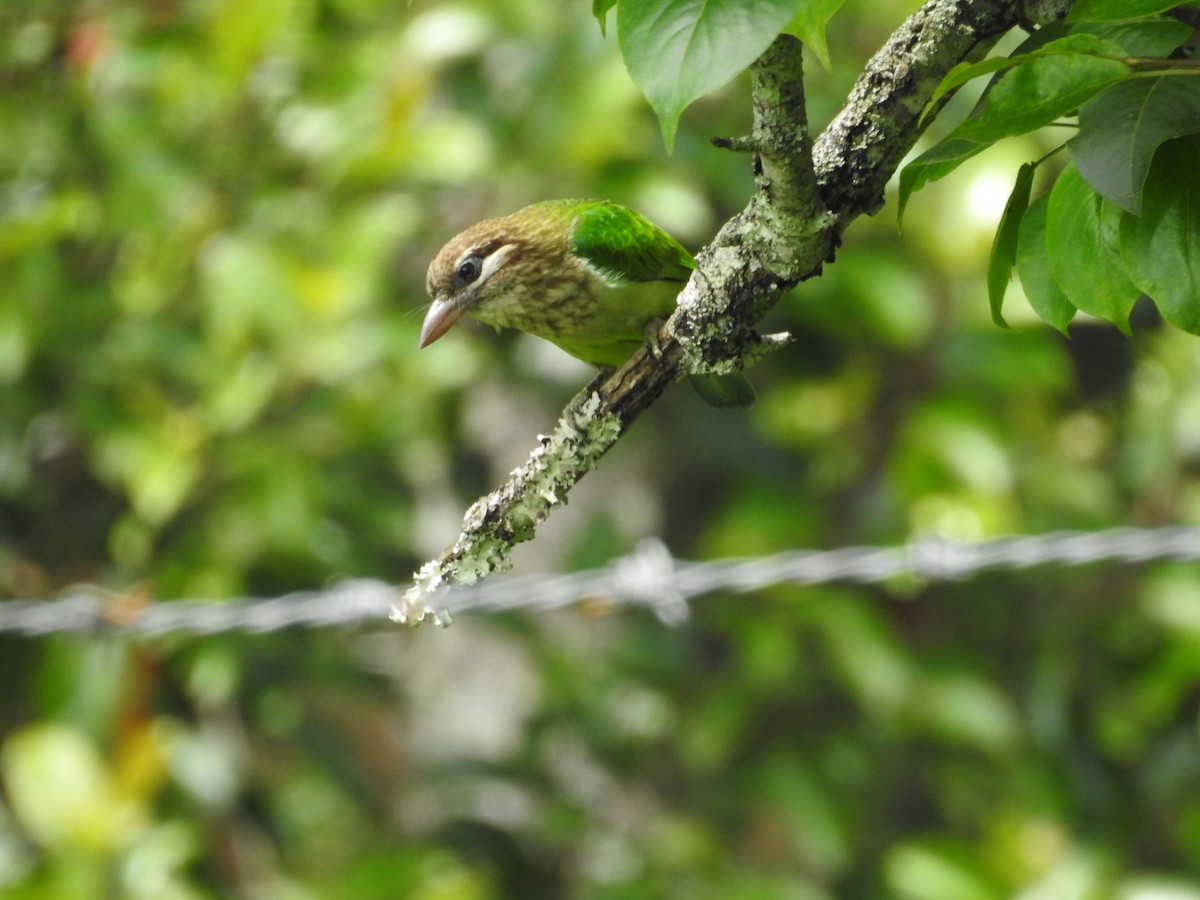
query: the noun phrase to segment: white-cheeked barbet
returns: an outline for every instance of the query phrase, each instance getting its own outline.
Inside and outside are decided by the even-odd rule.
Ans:
[[[507,216],[481,221],[450,240],[435,257],[428,270],[427,287],[433,302],[423,322],[419,342],[423,348],[444,334],[464,313],[494,327],[510,327],[549,340],[573,356],[604,370],[621,366],[674,309],[676,296],[696,265],[690,253],[671,236],[634,211],[610,201],[556,200],[535,203]],[[715,406],[751,406],[755,391],[740,373],[696,376],[691,379],[701,397]]]

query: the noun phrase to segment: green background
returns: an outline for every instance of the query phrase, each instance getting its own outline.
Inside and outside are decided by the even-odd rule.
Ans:
[[[448,630],[371,628],[146,640],[0,637],[0,897],[704,898],[1200,898],[1200,573],[1194,565],[1100,566],[989,574],[961,582],[773,589],[698,599],[688,624],[672,630],[647,613],[608,608],[463,616]],[[401,3],[370,0],[220,0],[64,3],[7,1],[0,8],[0,594],[49,599],[76,582],[97,583],[130,600],[274,595],[361,575],[400,582],[454,538],[464,509],[523,459],[590,371],[535,340],[466,325],[418,354],[425,265],[445,239],[474,220],[552,196],[606,196],[637,208],[696,250],[750,195],[749,160],[708,145],[749,126],[744,79],[688,108],[668,157],[656,122],[584,0]],[[651,409],[516,560],[519,573],[598,566],[657,535],[680,557],[707,559],[807,547],[900,543],[925,531],[965,540],[1057,529],[1200,522],[1200,345],[1139,306],[1130,340],[1103,323],[1078,321],[1069,341],[1038,322],[1011,285],[1004,331],[991,325],[983,275],[993,230],[1019,163],[1043,155],[1061,133],[1003,143],[912,199],[900,234],[892,210],[853,224],[833,266],[783,300],[764,325],[799,339],[751,372],[761,399],[750,413],[713,411],[680,387]],[[830,24],[831,74],[809,62],[809,116],[818,129],[833,116],[859,68],[915,3],[849,1]],[[970,106],[958,97],[922,146],[947,133]]]

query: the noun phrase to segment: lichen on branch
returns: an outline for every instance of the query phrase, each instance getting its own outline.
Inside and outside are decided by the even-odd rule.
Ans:
[[[538,444],[525,464],[512,472],[505,484],[476,501],[467,511],[459,538],[436,559],[427,562],[416,576],[414,583],[393,607],[392,620],[415,625],[431,615],[441,624],[449,623],[448,615],[429,603],[436,591],[448,582],[470,585],[495,571],[508,569],[512,547],[532,538],[538,526],[557,505],[564,504],[571,488],[618,439],[623,430],[621,417],[611,407],[606,409],[600,393],[589,386],[564,412],[552,434],[539,436]]]

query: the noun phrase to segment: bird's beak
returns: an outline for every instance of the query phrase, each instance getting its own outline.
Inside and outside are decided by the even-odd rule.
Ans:
[[[445,334],[462,315],[463,308],[449,299],[435,298],[425,317],[420,331],[418,347],[423,348]]]

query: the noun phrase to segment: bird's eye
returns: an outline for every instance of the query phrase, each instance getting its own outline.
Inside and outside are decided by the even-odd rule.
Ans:
[[[482,270],[481,259],[477,256],[469,256],[461,261],[455,271],[455,277],[458,282],[463,285],[467,285],[473,283],[480,275]]]

